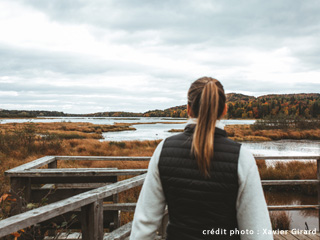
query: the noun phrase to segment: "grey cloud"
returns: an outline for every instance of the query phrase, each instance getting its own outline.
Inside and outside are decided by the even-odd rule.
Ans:
[[[292,82],[281,82],[281,79],[275,83],[274,81],[259,81],[243,79],[239,78],[240,79],[227,79],[223,82],[225,90],[228,92],[251,92],[252,95],[259,96],[264,95],[267,93],[271,94],[300,93],[318,93],[320,88],[320,83],[304,83],[303,78],[300,83]]]
[[[77,75],[87,75],[109,73],[120,71],[135,72],[144,69],[145,67],[132,62],[127,62],[99,60],[95,57],[83,55],[79,55],[62,52],[42,51],[31,49],[24,49],[14,48],[7,46],[0,45],[0,70],[3,75],[10,74],[14,74],[26,76],[26,74],[36,75],[34,73],[40,73],[44,71],[50,71],[70,75],[76,74]]]
[[[249,43],[252,36],[259,36],[260,41],[264,39],[264,36],[273,35],[280,36],[286,38],[291,36],[304,35],[316,35],[320,29],[318,23],[320,19],[319,11],[320,5],[319,1],[314,0],[310,1],[293,1],[289,0],[281,1],[271,1],[263,2],[254,0],[248,1],[240,1],[236,0],[230,1],[158,1],[140,0],[134,1],[130,0],[124,1],[72,1],[72,5],[69,1],[53,1],[29,0],[24,3],[45,12],[55,21],[61,21],[75,23],[84,23],[103,28],[136,32],[150,30],[158,30],[162,31],[162,40],[169,43],[175,43],[179,44],[188,43],[195,43],[211,41],[222,44],[230,42],[230,44],[237,44],[234,38],[244,37],[242,44]],[[200,6],[205,3],[210,6]]]

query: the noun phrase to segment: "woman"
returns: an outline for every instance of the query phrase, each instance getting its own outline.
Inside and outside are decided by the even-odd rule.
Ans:
[[[167,228],[167,240],[230,239],[273,239],[273,235],[267,234],[272,229],[258,171],[253,155],[239,144],[227,138],[223,124],[219,121],[227,112],[226,98],[223,87],[218,80],[204,76],[192,83],[188,92],[188,103],[187,108],[189,119],[183,133],[177,134],[167,138],[158,145],[150,161],[147,175],[137,203],[130,240],[153,240],[161,222],[165,207],[168,204],[169,220]]]

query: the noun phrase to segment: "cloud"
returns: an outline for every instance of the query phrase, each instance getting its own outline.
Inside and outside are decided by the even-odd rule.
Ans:
[[[22,0],[12,1],[5,0],[0,3],[0,8],[6,10],[0,12],[0,108],[25,109],[65,110],[69,112],[90,112],[106,110],[136,111],[141,112],[156,108],[161,109],[186,103],[186,94],[191,82],[202,76],[211,76],[221,80],[227,92],[239,92],[257,96],[262,94],[304,92],[316,92],[319,87],[319,54],[320,2],[315,0],[307,1],[262,1],[251,0],[214,1],[210,0],[192,1],[157,1],[137,0],[111,1],[93,0],[63,1]]]

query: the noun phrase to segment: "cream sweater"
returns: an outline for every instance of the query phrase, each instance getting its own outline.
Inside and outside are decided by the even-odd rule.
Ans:
[[[239,187],[237,200],[236,204],[237,212],[238,229],[240,232],[241,240],[269,240],[273,239],[271,224],[257,166],[254,157],[250,151],[241,146],[240,151],[238,165],[238,177]],[[158,164],[160,155],[164,141],[163,139],[159,144],[154,152],[149,164],[147,175],[140,193],[135,212],[130,239],[131,240],[155,240],[156,232],[160,226],[166,203],[159,175]],[[223,123],[217,120],[216,127],[224,129]],[[189,119],[187,124],[196,123],[196,119]],[[206,235],[210,234],[211,229],[203,229]]]

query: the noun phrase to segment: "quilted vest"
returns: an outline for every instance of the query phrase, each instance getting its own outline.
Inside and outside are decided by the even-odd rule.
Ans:
[[[195,157],[191,153],[191,148],[192,140],[195,124],[190,124],[185,127],[184,132],[167,138],[163,145],[158,165],[161,181],[165,197],[167,202],[169,215],[169,222],[167,228],[167,240],[181,240],[218,239],[240,239],[239,235],[229,235],[238,227],[236,215],[236,203],[238,191],[238,161],[240,148],[240,144],[228,139],[225,131],[218,128],[215,129],[214,143],[214,156],[211,160],[210,179],[204,178],[200,172]]]

